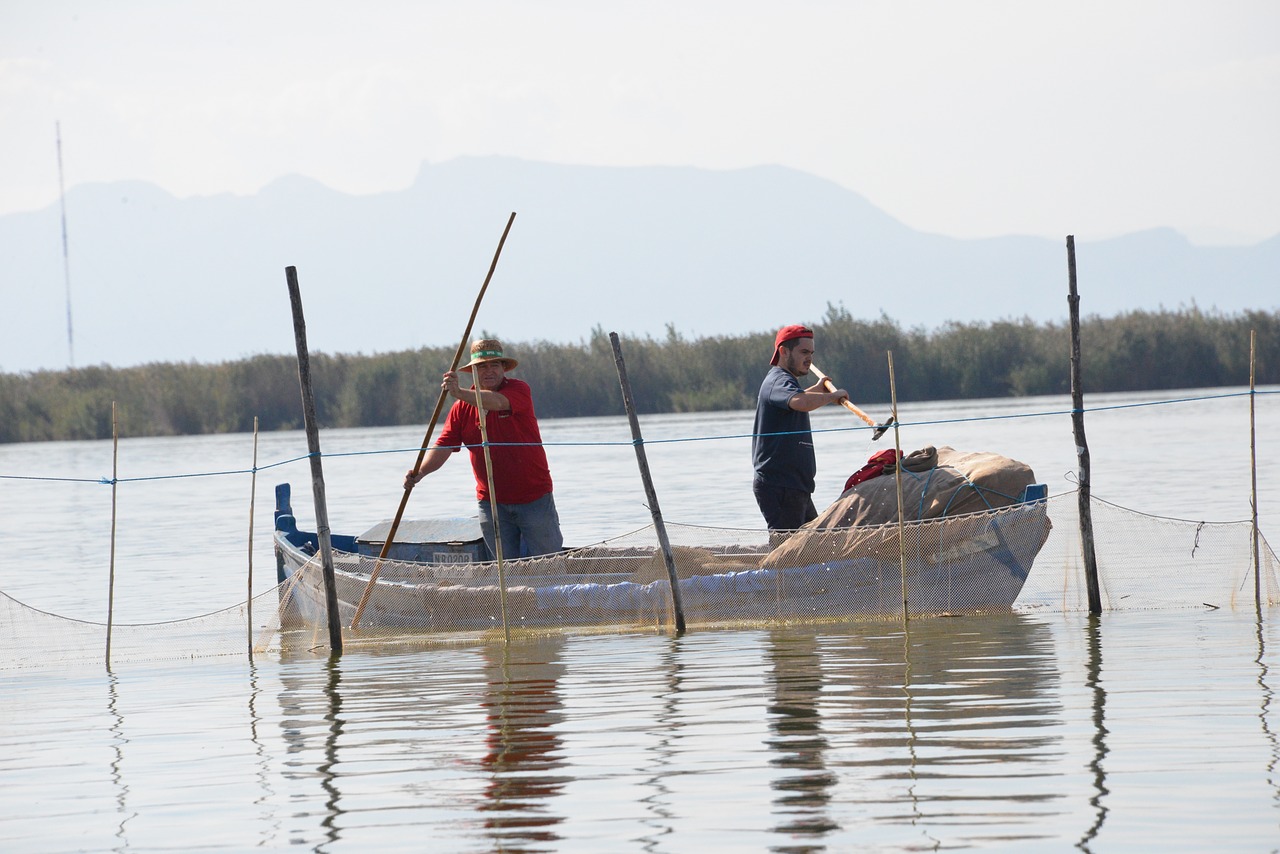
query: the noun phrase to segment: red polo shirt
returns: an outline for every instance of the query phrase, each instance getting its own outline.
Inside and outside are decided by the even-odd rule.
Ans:
[[[540,498],[552,491],[552,482],[541,438],[529,384],[507,376],[498,390],[510,403],[510,410],[487,411],[486,429],[494,471],[494,485],[498,502],[504,504],[524,504]],[[489,501],[488,484],[477,407],[462,401],[455,401],[448,414],[444,428],[436,443],[437,447],[450,447],[455,451],[464,445],[468,448],[476,481],[478,501]]]

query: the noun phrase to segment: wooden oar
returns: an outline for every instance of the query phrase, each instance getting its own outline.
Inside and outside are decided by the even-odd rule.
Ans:
[[[380,571],[382,563],[389,552],[413,487],[411,482],[405,488],[402,498],[368,582],[352,618],[351,628],[356,629]],[[501,237],[486,277],[477,297],[449,370],[455,371],[467,347],[476,316],[494,271],[504,244],[516,215],[512,212]],[[437,422],[448,393],[442,388],[413,468],[420,467],[427,451]]]
[[[861,419],[870,426],[875,428],[871,438],[873,442],[882,437],[889,427],[893,426],[894,420],[892,416],[882,424],[877,424],[872,418],[846,398],[840,402],[843,406]],[[816,366],[811,364],[810,369],[827,389],[833,392],[838,389],[833,381]]]

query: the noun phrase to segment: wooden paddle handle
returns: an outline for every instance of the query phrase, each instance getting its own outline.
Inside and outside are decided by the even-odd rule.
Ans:
[[[875,427],[879,426],[873,419],[846,398],[840,401],[844,407],[860,418],[870,426]],[[811,364],[810,369],[819,379],[820,381],[828,390],[833,392],[838,390],[833,381],[816,366]]]

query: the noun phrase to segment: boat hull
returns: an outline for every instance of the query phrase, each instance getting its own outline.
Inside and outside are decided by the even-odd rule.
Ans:
[[[840,539],[812,540],[817,533],[799,533],[812,539],[790,553],[805,557],[794,565],[770,565],[770,550],[674,548],[685,624],[753,624],[901,615],[905,607],[910,615],[963,614],[1010,610],[1051,527],[1044,501],[1033,501],[997,511],[905,526],[901,550],[897,525],[861,532],[853,548]],[[501,573],[493,563],[425,563],[389,560],[343,551],[333,551],[334,575],[342,626],[350,626],[360,600],[369,592],[358,628],[442,631],[611,627],[619,631],[675,625],[670,583],[658,548],[596,546],[547,557],[504,562]],[[293,529],[276,531],[276,551],[286,618],[323,625],[326,613],[323,577],[313,535]],[[376,567],[378,577],[370,589],[369,579]]]

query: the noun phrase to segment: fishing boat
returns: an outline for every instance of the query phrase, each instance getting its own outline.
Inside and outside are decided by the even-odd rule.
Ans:
[[[909,454],[892,477],[882,472],[855,482],[813,522],[795,532],[725,529],[665,524],[667,549],[653,527],[552,555],[492,561],[475,518],[434,519],[401,523],[389,548],[385,547],[391,523],[382,522],[359,535],[331,535],[331,561],[342,625],[362,630],[403,629],[450,632],[499,628],[553,629],[579,627],[625,631],[675,625],[671,575],[674,569],[686,625],[739,624],[832,620],[871,615],[964,614],[1010,610],[1050,530],[1045,488],[1024,464],[991,454],[962,454],[943,447],[912,472]],[[287,483],[276,487],[275,541],[283,623],[323,625],[327,611],[318,534],[298,528]],[[886,496],[903,482],[904,521]]]

